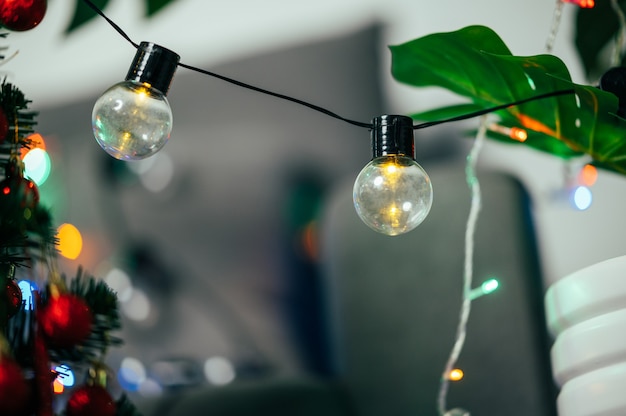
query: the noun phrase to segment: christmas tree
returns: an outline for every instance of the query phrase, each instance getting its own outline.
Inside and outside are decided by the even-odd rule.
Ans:
[[[121,327],[116,294],[108,286],[79,268],[74,276],[69,277],[59,271],[57,264],[57,237],[51,212],[41,204],[37,184],[26,175],[23,158],[27,151],[37,146],[36,133],[36,112],[29,110],[30,102],[18,88],[4,79],[0,86],[0,277],[2,283],[0,297],[0,414],[7,416],[88,415],[92,416],[137,415],[137,411],[124,394],[116,394],[111,387],[112,373],[104,363],[108,348],[122,343],[113,333]],[[0,2],[0,24],[4,29],[0,36],[7,38],[11,31],[25,31],[36,27],[46,14],[46,0]],[[76,375],[76,385],[63,394],[63,378],[70,376],[62,370],[71,368]],[[26,277],[35,284],[21,285],[17,281]]]

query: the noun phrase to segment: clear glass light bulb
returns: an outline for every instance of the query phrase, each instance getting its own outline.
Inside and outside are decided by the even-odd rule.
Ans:
[[[393,236],[405,233],[417,227],[426,217],[430,210],[433,198],[432,185],[429,177],[422,167],[412,158],[406,156],[389,155],[375,158],[364,167],[356,179],[353,190],[353,200],[357,213],[364,223],[374,230],[387,235]]]
[[[92,114],[92,125],[94,136],[101,147],[110,155],[121,160],[140,160],[152,155],[161,149],[168,141],[172,128],[173,117],[169,103],[165,95],[148,84],[135,81],[128,80],[119,83],[108,89],[95,103]]]

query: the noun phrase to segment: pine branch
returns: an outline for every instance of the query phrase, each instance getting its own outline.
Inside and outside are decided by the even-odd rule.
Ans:
[[[126,394],[122,394],[122,395],[116,402],[116,416],[142,416],[133,403],[127,396]]]
[[[68,291],[74,295],[81,297],[91,309],[93,316],[92,330],[90,336],[80,345],[64,349],[54,348],[50,349],[50,355],[52,359],[61,362],[83,363],[95,360],[102,356],[109,347],[122,345],[122,340],[110,334],[121,329],[121,322],[116,294],[103,282],[85,273],[81,266],[78,270],[76,277],[69,284]],[[66,280],[65,276],[61,277]]]

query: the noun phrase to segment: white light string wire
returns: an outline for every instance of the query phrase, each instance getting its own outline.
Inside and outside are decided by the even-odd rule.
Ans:
[[[465,246],[463,280],[463,298],[456,335],[456,339],[442,375],[438,399],[438,412],[442,416],[451,414],[446,410],[447,404],[447,397],[450,381],[449,375],[459,358],[465,342],[472,301],[470,295],[472,288],[473,272],[474,238],[478,216],[482,206],[480,184],[476,172],[476,166],[478,157],[485,141],[488,123],[488,115],[480,117],[480,126],[473,145],[467,157],[465,170],[466,180],[471,193],[471,204],[465,232]],[[456,413],[470,415],[466,412],[457,411]]]
[[[622,53],[624,52],[624,48],[626,41],[626,18],[623,11],[620,6],[618,0],[611,0],[611,5],[618,19],[619,25],[619,31],[618,33],[611,63],[612,66],[621,66],[621,61]]]
[[[555,8],[553,14],[553,18],[551,27],[546,43],[545,47],[546,53],[552,53],[555,41],[559,30],[564,4],[564,0],[556,0]]]

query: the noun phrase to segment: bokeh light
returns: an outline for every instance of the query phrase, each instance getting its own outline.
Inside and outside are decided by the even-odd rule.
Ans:
[[[22,280],[18,282],[18,285],[21,290],[23,303],[26,310],[34,310],[34,300],[33,291],[37,291],[37,287],[34,283],[27,280]]]
[[[24,146],[20,148],[20,158],[22,159],[32,150],[37,149],[46,150],[46,146],[44,138],[38,133],[34,133],[29,135],[26,139],[30,142],[28,147]]]
[[[123,303],[127,302],[131,299],[133,292],[133,287],[130,278],[126,272],[118,268],[113,268],[107,272],[104,278],[105,283],[115,292],[116,292],[119,302]]]
[[[217,356],[207,359],[204,365],[204,371],[206,379],[212,384],[220,386],[229,384],[234,381],[236,375],[234,367],[230,360]]]
[[[146,370],[144,364],[138,359],[131,357],[127,357],[122,360],[118,374],[118,380],[123,388],[129,391],[137,391],[142,383],[147,379]]]
[[[29,151],[23,158],[24,168],[24,176],[32,180],[37,186],[41,186],[49,177],[51,170],[51,160],[46,150],[36,148]]]
[[[62,256],[72,260],[76,259],[80,254],[82,250],[83,242],[81,234],[77,228],[74,225],[67,223],[58,226],[57,233],[58,243],[57,248]]]
[[[581,211],[587,210],[591,205],[593,201],[593,196],[591,191],[588,187],[584,186],[579,186],[573,190],[571,198],[573,206],[577,209]]]
[[[121,304],[123,313],[131,320],[139,322],[146,321],[150,317],[151,309],[151,304],[149,299],[143,291],[137,289],[133,289],[131,297],[128,301]]]
[[[596,167],[590,164],[586,164],[580,171],[578,177],[579,184],[589,187],[593,186],[597,182],[598,176],[598,171]]]

